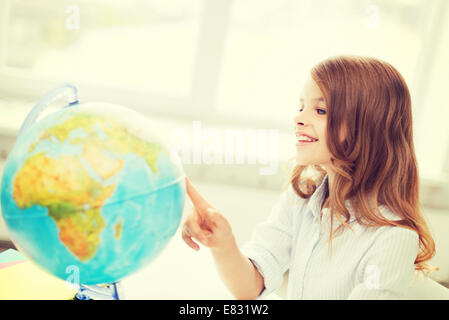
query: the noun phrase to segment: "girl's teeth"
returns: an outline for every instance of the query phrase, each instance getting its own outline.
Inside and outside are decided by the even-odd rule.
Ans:
[[[315,140],[308,138],[302,138],[304,139],[300,139],[297,141],[304,142],[314,142]]]
[[[300,135],[297,135],[299,143],[300,142],[313,142],[317,141],[317,139],[311,138],[304,135],[298,134]]]

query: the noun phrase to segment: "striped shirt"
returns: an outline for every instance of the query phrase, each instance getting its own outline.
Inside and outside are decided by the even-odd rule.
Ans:
[[[329,258],[328,242],[330,231],[329,209],[323,209],[322,220],[320,220],[321,208],[328,189],[328,180],[327,175],[309,199],[303,199],[296,195],[291,186],[281,196],[280,200],[273,208],[268,219],[255,227],[250,241],[244,244],[240,250],[248,257],[264,278],[265,287],[259,297],[267,295],[280,288],[283,281],[283,274],[289,269],[287,292],[288,299],[401,299],[405,294],[414,277],[414,263],[419,250],[419,238],[416,232],[400,227],[391,226],[371,227],[364,227],[356,221],[354,212],[348,202],[345,203],[351,215],[348,224],[353,228],[354,232],[346,227],[332,241],[332,254]],[[398,216],[384,206],[378,206],[385,219],[400,220]],[[333,226],[334,231],[341,223],[334,216]]]

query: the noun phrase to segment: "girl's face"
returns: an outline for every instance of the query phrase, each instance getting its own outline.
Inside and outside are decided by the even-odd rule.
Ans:
[[[326,145],[327,123],[327,108],[325,104],[324,97],[319,87],[313,79],[309,78],[305,83],[301,92],[299,109],[294,119],[294,123],[296,135],[296,160],[298,165],[322,165],[325,167],[330,163],[331,155]]]

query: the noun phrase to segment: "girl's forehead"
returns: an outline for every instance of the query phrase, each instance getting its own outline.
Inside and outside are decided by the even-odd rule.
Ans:
[[[320,97],[310,98],[308,99],[313,103],[325,102],[324,98],[321,95]],[[301,96],[300,101],[300,102],[304,102],[304,100]]]
[[[319,87],[316,83],[316,82],[309,78],[304,84],[300,94],[300,101],[304,102],[304,99],[309,100],[313,102],[324,102],[324,98],[322,93]]]

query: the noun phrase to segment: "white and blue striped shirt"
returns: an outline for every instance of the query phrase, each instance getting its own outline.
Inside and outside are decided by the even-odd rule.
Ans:
[[[253,263],[264,278],[265,288],[260,295],[265,296],[281,287],[284,273],[289,269],[287,295],[288,299],[402,299],[413,279],[414,273],[414,262],[419,251],[419,238],[416,232],[400,227],[387,226],[366,228],[357,222],[347,200],[346,204],[351,216],[348,224],[354,229],[354,233],[346,227],[332,241],[332,254],[330,259],[328,253],[328,242],[330,231],[329,209],[323,209],[323,221],[319,219],[322,204],[328,188],[327,175],[309,199],[303,199],[296,195],[291,186],[282,195],[280,200],[273,208],[267,221],[255,226],[251,240],[242,246],[241,250]],[[385,206],[378,207],[384,217],[391,220],[401,219]],[[340,225],[339,219],[333,218],[334,230]]]

